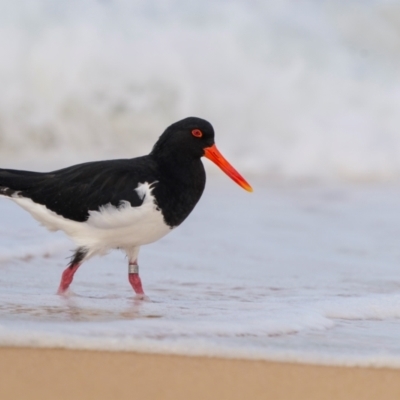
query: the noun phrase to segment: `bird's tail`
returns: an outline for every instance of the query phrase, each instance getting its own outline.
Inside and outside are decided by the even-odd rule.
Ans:
[[[35,185],[38,180],[44,175],[43,173],[28,171],[17,170],[7,169],[0,169],[0,195],[11,196],[15,193],[21,191],[28,189]]]

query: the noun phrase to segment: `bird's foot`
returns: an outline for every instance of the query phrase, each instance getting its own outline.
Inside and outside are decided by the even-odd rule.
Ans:
[[[56,294],[60,296],[64,296],[64,297],[68,296],[69,292],[68,289],[65,289],[60,286],[57,291]]]
[[[59,287],[56,293],[56,294],[65,298],[68,298],[72,296],[78,296],[74,291],[69,288],[65,289],[65,290],[60,287]]]
[[[135,294],[134,300],[137,301],[142,301],[149,302],[151,301],[149,297],[143,293],[144,294]]]

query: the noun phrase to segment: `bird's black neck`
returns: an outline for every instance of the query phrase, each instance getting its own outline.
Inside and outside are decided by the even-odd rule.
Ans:
[[[203,164],[200,159],[189,158],[181,155],[176,157],[156,157],[150,155],[156,162],[158,171],[159,181],[155,187],[154,192],[159,208],[162,210],[165,221],[170,227],[174,227],[183,222],[193,209],[202,195],[205,186],[206,178]]]

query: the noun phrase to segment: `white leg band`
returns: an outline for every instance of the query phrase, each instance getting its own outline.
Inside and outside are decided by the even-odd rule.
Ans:
[[[128,269],[128,273],[131,274],[138,274],[139,272],[139,268],[138,264],[133,264],[129,263]]]

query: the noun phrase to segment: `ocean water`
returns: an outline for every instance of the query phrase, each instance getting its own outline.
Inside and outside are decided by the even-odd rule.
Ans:
[[[298,0],[270,1],[249,0],[188,2],[181,0],[73,0],[65,2],[55,0],[19,1],[0,0],[0,156],[3,164],[12,165],[46,159],[61,163],[108,157],[140,155],[147,152],[167,125],[189,115],[204,117],[213,123],[217,132],[217,142],[243,172],[282,178],[316,178],[322,180],[396,180],[400,174],[399,104],[400,100],[400,4],[394,0],[361,0],[339,1]]]
[[[186,222],[157,243],[143,247],[139,259],[141,274],[148,301],[137,301],[127,280],[127,261],[118,251],[86,262],[77,273],[68,297],[57,296],[55,292],[73,246],[61,233],[49,233],[14,204],[6,199],[0,201],[0,345],[132,351],[305,362],[324,364],[400,367],[400,249],[398,245],[400,234],[400,187],[396,185],[372,184],[300,185],[279,183],[266,185],[254,180],[255,193],[249,194],[226,179],[209,181],[204,197]]]

